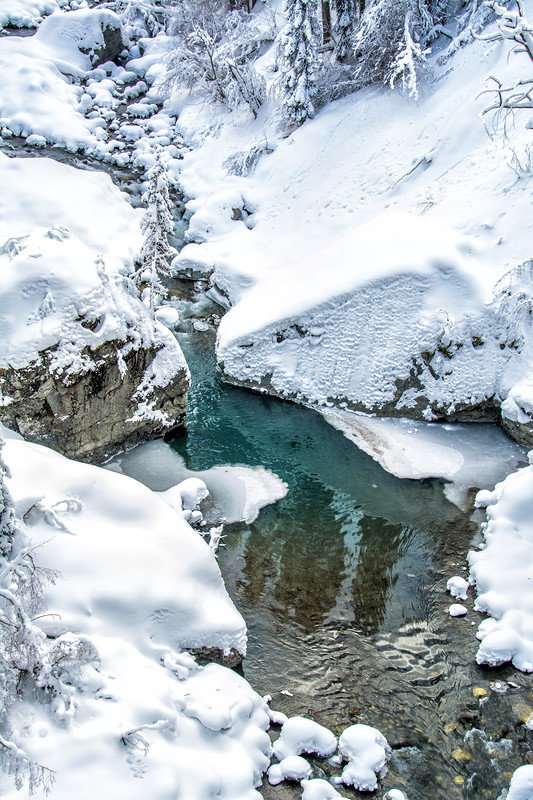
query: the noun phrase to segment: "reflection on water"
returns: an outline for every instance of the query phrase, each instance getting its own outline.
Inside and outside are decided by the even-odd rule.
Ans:
[[[428,597],[424,590],[439,537],[449,534],[449,523],[461,513],[443,497],[441,486],[435,482],[400,481],[385,472],[313,411],[222,384],[214,367],[212,341],[209,335],[182,343],[194,375],[186,434],[172,442],[191,469],[203,469],[215,464],[238,463],[267,466],[289,484],[289,491],[285,499],[263,510],[255,525],[230,531],[221,563],[227,580],[234,588],[242,612],[251,623],[255,607],[281,622],[288,619],[307,633],[325,624],[347,624],[366,635],[396,628],[402,623],[426,617]]]
[[[290,715],[303,712],[338,732],[356,721],[377,726],[386,736],[395,750],[381,789],[402,788],[411,800],[496,800],[509,779],[504,773],[524,763],[523,729],[508,724],[525,689],[511,689],[508,694],[490,693],[491,673],[475,664],[476,644],[469,617],[453,620],[446,613],[450,600],[443,590],[448,576],[461,568],[476,527],[444,497],[439,481],[400,481],[387,473],[311,410],[226,385],[219,380],[214,363],[212,333],[180,338],[193,378],[186,433],[172,442],[191,469],[200,470],[218,464],[262,465],[278,474],[290,486],[286,498],[263,510],[254,524],[227,527],[226,549],[220,552],[220,565],[228,589],[249,627],[249,649],[243,671],[258,692],[272,694],[274,707]],[[509,735],[517,741],[486,779],[492,744],[484,756],[479,749],[459,762],[453,753],[465,753],[464,735],[474,727],[487,730],[495,741]],[[263,785],[261,791],[265,800],[301,797],[301,787],[285,784],[275,788]],[[476,684],[487,688],[488,702],[481,706],[471,693]],[[523,677],[507,667],[497,675],[523,684]],[[315,765],[327,777],[327,764]],[[343,788],[345,797],[362,796]]]

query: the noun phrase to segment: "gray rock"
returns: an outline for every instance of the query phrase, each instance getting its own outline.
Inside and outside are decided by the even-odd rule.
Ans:
[[[88,462],[102,461],[118,451],[151,438],[161,437],[171,429],[181,427],[185,417],[189,376],[184,360],[179,361],[174,375],[166,386],[155,389],[150,396],[151,414],[145,417],[138,415],[138,400],[134,397],[146,372],[160,348],[155,347],[132,350],[125,356],[126,373],[120,374],[117,358],[117,347],[124,343],[107,341],[96,351],[86,350],[84,354],[90,359],[91,367],[76,374],[61,375],[50,371],[49,366],[54,352],[41,352],[41,361],[19,370],[0,369],[0,380],[4,397],[10,397],[12,401],[0,409],[0,420],[8,427],[20,433],[29,441],[48,446],[71,458]],[[171,421],[171,426],[165,425],[157,411]]]

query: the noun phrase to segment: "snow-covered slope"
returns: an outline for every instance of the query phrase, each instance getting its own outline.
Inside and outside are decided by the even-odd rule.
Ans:
[[[506,163],[514,151],[523,161],[531,132],[520,118],[507,130],[508,138],[488,136],[479,114],[491,98],[479,96],[490,73],[511,84],[528,70],[524,54],[507,59],[509,43],[472,41],[448,57],[431,56],[435,79],[425,87],[419,102],[381,88],[366,89],[326,107],[286,139],[280,139],[266,112],[255,123],[176,98],[180,129],[194,147],[185,155],[180,177],[188,201],[190,245],[182,253],[190,269],[195,261],[206,271],[212,270],[216,297],[233,306],[220,328],[219,357],[230,380],[296,397],[340,403],[345,399],[358,407],[408,415],[453,414],[456,409],[492,403],[491,397],[509,391],[508,381],[500,382],[515,337],[492,327],[494,309],[485,307],[499,278],[531,258],[531,180],[524,174],[519,179]],[[236,174],[235,164],[261,145],[265,152],[249,175]],[[393,212],[406,212],[419,223],[418,230],[394,223]],[[372,230],[377,257],[369,255],[368,230]],[[425,269],[419,269],[425,242]],[[528,356],[520,370],[528,372]],[[413,264],[404,257],[412,250]],[[460,251],[450,260],[454,245]],[[299,328],[312,332],[300,337]]]

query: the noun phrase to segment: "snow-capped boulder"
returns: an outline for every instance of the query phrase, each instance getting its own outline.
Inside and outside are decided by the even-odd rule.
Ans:
[[[495,385],[510,351],[500,345],[493,313],[483,305],[483,289],[478,279],[480,265],[464,251],[466,246],[453,233],[412,215],[391,211],[333,242],[330,248],[280,272],[256,286],[221,320],[216,351],[220,366],[230,382],[317,405],[343,405],[356,410],[418,418],[494,418]]]
[[[390,748],[385,738],[379,730],[364,724],[355,724],[344,730],[339,739],[339,751],[343,757],[347,759],[348,763],[342,772],[341,779],[344,784],[353,786],[360,791],[374,791],[377,787],[377,774],[384,766],[390,754]]]
[[[68,62],[78,63],[79,66],[86,66],[87,59],[92,66],[116,59],[124,47],[122,39],[122,26],[118,15],[106,8],[94,8],[65,12],[58,12],[46,18],[40,26],[35,36],[36,40],[49,47],[56,57],[63,58]],[[80,63],[80,53],[82,58]]]

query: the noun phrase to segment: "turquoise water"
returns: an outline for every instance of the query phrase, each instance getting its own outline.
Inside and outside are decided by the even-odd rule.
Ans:
[[[367,635],[396,629],[404,623],[428,618],[431,600],[427,590],[436,550],[460,512],[444,498],[441,485],[435,481],[414,482],[396,479],[324,421],[317,413],[299,406],[223,384],[214,363],[212,334],[196,334],[195,338],[179,337],[193,375],[186,434],[172,442],[191,469],[200,470],[218,464],[262,465],[280,476],[290,486],[286,498],[262,511],[254,525],[234,527],[228,533],[226,550],[219,559],[229,587],[246,619],[253,624],[256,609],[281,623],[287,619],[307,633],[325,625],[349,625]]]

